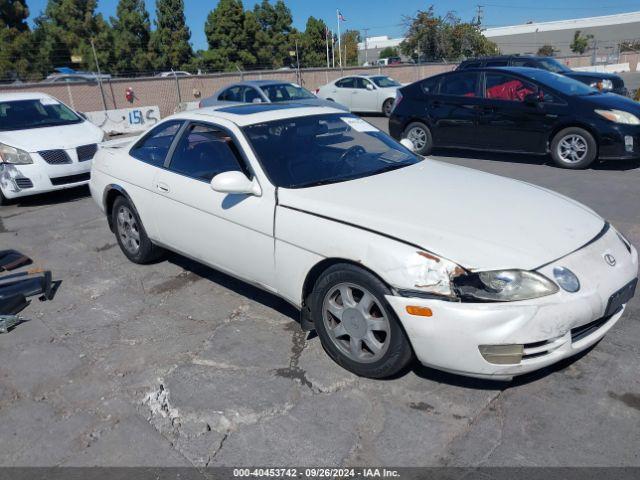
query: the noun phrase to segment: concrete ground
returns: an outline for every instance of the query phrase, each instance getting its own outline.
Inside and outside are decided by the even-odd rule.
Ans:
[[[640,298],[635,298],[622,319],[602,342],[581,356],[506,385],[448,375],[416,365],[402,377],[382,382],[358,378],[336,366],[323,351],[317,338],[299,331],[296,312],[282,300],[176,255],[149,267],[128,263],[85,188],[34,198],[0,209],[0,246],[19,248],[63,281],[53,302],[34,302],[23,314],[31,320],[0,338],[0,466],[284,466],[288,465],[465,466],[640,466]],[[597,210],[640,247],[640,165],[636,163],[608,163],[586,171],[564,171],[545,164],[546,158],[436,151],[438,159],[529,181],[571,196]],[[377,117],[373,121],[384,126],[385,120]]]

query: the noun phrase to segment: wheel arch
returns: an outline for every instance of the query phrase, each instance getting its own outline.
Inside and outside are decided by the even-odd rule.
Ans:
[[[433,135],[433,127],[430,122],[429,119],[420,117],[412,116],[413,117],[408,117],[408,119],[402,123],[402,132],[401,132],[403,135],[409,125],[413,123],[420,123],[424,125],[430,130],[432,135]]]
[[[130,196],[122,186],[115,184],[109,184],[105,189],[103,195],[103,205],[105,214],[107,218],[108,224],[113,233],[114,229],[112,218],[113,206],[117,198],[117,197],[121,196],[127,199],[135,211],[135,206]]]
[[[578,121],[571,121],[557,125],[552,129],[547,138],[547,151],[551,153],[551,145],[556,135],[561,131],[567,128],[580,128],[585,130],[592,135],[596,143],[596,155],[597,157],[600,146],[600,137],[596,129],[587,123]]]

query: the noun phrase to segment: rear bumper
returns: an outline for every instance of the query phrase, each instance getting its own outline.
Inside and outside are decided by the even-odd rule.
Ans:
[[[580,278],[581,288],[576,294],[561,290],[556,294],[534,300],[503,303],[465,303],[394,296],[388,296],[387,300],[398,316],[421,363],[435,368],[468,376],[504,380],[543,368],[583,351],[598,342],[621,318],[625,307],[606,318],[605,314],[610,296],[638,276],[638,255],[634,248],[628,251],[612,228],[604,237],[583,249],[538,270],[548,278],[553,279],[553,267],[562,266],[573,271]],[[499,364],[488,361],[479,347],[522,346],[523,355],[520,360],[509,364]],[[431,317],[414,316],[406,312],[409,305],[428,307],[433,313]],[[619,260],[614,267],[609,266],[602,257],[608,252]]]

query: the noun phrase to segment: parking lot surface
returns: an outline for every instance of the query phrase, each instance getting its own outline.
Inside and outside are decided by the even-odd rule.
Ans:
[[[358,378],[335,365],[323,351],[318,338],[300,331],[296,311],[282,300],[177,255],[147,267],[127,262],[86,188],[28,199],[0,210],[0,246],[21,249],[62,282],[53,302],[34,302],[23,314],[30,320],[0,338],[0,465],[7,466],[319,466],[468,466],[640,466],[640,299],[634,298],[623,318],[603,340],[583,355],[511,383],[488,382],[449,375],[417,365],[399,378],[381,381]],[[640,246],[640,163],[609,163],[584,171],[559,170],[543,157],[435,151],[435,158],[542,185],[585,203],[618,227],[636,246]],[[384,128],[387,119],[376,117],[369,120]]]

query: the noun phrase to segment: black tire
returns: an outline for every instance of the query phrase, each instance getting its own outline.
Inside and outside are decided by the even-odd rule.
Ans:
[[[393,105],[395,100],[391,98],[385,100],[382,106],[382,112],[386,117],[390,117],[393,109]]]
[[[3,195],[1,191],[0,192],[0,206],[6,206],[8,203],[8,199]]]
[[[598,153],[597,143],[592,135],[587,131],[579,127],[569,127],[562,130],[555,135],[551,143],[551,156],[555,164],[563,168],[572,169],[582,169],[586,168],[596,160]],[[566,147],[572,145],[569,149]],[[583,152],[582,148],[586,148]]]
[[[431,154],[433,147],[433,138],[429,128],[423,122],[411,122],[405,129],[402,135],[402,138],[409,138],[414,144],[416,153],[425,156]],[[412,131],[420,138],[424,140],[424,143],[418,143],[409,137],[412,133]]]
[[[330,266],[316,281],[308,302],[316,331],[327,354],[340,366],[360,376],[371,378],[386,378],[394,375],[406,368],[413,358],[413,351],[404,331],[395,313],[384,297],[391,293],[386,285],[370,272],[356,266],[347,263]],[[331,295],[344,285],[351,287],[353,300],[359,297],[357,292],[361,292],[360,301],[364,299],[365,292],[370,294],[376,301],[368,311],[371,317],[385,325],[386,332],[378,331],[375,335],[376,339],[383,347],[378,354],[368,349],[369,335],[374,333],[367,327],[368,323],[364,316],[360,320],[365,322],[359,326],[354,319],[343,316],[341,321],[337,323],[337,317],[324,312],[326,302],[332,302]],[[355,360],[342,350],[349,350],[352,338],[366,356],[362,361]],[[349,333],[337,340],[331,333],[336,330],[330,324],[331,322],[355,331],[356,335]],[[358,310],[358,307],[346,308],[343,302],[341,309],[346,310]],[[364,330],[357,331],[364,324]]]
[[[164,252],[161,248],[153,244],[148,237],[143,225],[135,208],[128,199],[123,196],[118,196],[114,202],[112,212],[112,219],[115,236],[122,251],[129,260],[138,264],[148,264],[160,258]],[[118,220],[119,214],[123,214],[124,222]],[[139,238],[135,240],[136,235]]]

